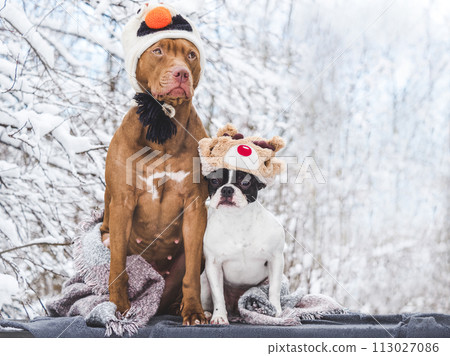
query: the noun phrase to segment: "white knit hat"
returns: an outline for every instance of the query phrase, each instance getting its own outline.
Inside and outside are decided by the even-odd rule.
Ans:
[[[128,74],[132,87],[138,92],[143,92],[143,88],[138,83],[136,79],[136,69],[139,57],[152,45],[162,39],[186,39],[195,45],[200,54],[201,76],[205,68],[206,62],[202,41],[200,35],[192,22],[185,18],[172,7],[164,4],[152,4],[146,3],[141,6],[136,15],[131,18],[124,28],[122,35],[122,43],[124,51],[125,63],[125,68]]]

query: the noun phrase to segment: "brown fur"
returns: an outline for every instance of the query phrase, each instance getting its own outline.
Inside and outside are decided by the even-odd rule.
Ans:
[[[130,109],[114,136],[109,147],[106,162],[105,216],[101,229],[103,240],[110,239],[111,258],[110,283],[110,300],[116,304],[120,312],[125,313],[130,307],[127,291],[128,276],[125,271],[126,255],[140,254],[166,278],[166,285],[159,311],[161,313],[166,312],[179,296],[181,287],[183,296],[181,307],[184,324],[204,323],[205,319],[200,301],[200,279],[202,252],[202,245],[207,215],[204,203],[207,197],[207,185],[203,182],[199,184],[193,183],[193,158],[198,156],[198,140],[208,136],[192,104],[192,96],[200,75],[200,66],[197,49],[188,41],[181,39],[164,39],[151,46],[139,59],[136,72],[137,80],[158,99],[174,105],[176,112],[174,123],[177,127],[177,134],[161,145],[145,140],[146,131],[141,124],[136,113],[136,106]],[[165,154],[172,155],[169,159],[156,167],[152,173],[165,171],[172,172],[183,171],[191,173],[181,183],[171,180],[157,187],[158,196],[155,200],[151,192],[126,183],[126,159],[146,146],[162,153],[146,164],[141,172],[136,172],[136,160],[133,165],[133,182],[137,181],[139,175],[147,177],[146,167]],[[168,91],[177,84],[171,72],[176,67],[182,67],[188,70],[190,76],[186,86],[186,96],[174,97]],[[152,52],[156,48],[160,48],[164,53],[161,57]],[[188,55],[193,50],[197,55],[197,59],[189,59]],[[155,187],[160,179],[156,179],[153,182]]]

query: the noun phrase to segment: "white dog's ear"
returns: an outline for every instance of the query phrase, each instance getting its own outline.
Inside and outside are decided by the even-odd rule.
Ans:
[[[258,191],[262,189],[266,188],[266,184],[261,181],[257,178],[255,177],[257,181],[257,187]]]

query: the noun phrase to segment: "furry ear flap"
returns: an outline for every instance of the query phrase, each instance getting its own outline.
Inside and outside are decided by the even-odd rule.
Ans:
[[[223,127],[219,129],[217,133],[217,137],[226,136],[233,136],[237,134],[238,132],[238,131],[232,124],[228,123]]]
[[[214,139],[208,138],[204,138],[199,141],[199,148],[198,148],[200,156],[203,157],[210,157],[211,155],[211,146],[212,148],[216,140]]]
[[[285,142],[282,138],[278,136],[275,136],[270,140],[267,142],[275,148],[274,152],[278,152],[280,150],[285,147]]]

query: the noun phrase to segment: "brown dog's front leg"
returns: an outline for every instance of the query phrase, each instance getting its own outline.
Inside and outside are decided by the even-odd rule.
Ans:
[[[117,307],[119,312],[124,314],[130,309],[130,303],[127,292],[128,286],[128,276],[126,272],[126,262],[128,242],[131,231],[132,217],[136,204],[132,195],[128,195],[116,199],[112,197],[109,207],[110,211],[110,219],[109,223],[110,229],[110,243],[111,257],[109,281],[109,285],[110,301],[114,303]]]
[[[183,325],[205,324],[206,321],[200,299],[200,276],[202,255],[203,239],[206,226],[207,216],[207,211],[202,198],[198,197],[195,201],[191,201],[186,207],[184,212],[182,230],[184,242],[186,270],[182,285],[183,297],[181,314],[183,318]]]

